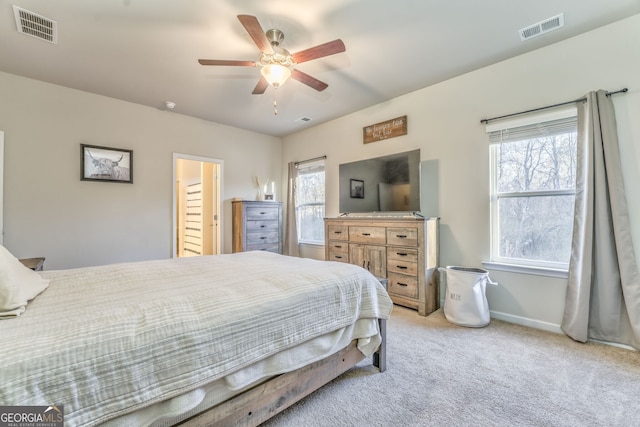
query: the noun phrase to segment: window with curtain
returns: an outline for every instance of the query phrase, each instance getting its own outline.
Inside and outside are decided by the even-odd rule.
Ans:
[[[325,189],[325,169],[324,160],[302,163],[297,166],[298,170],[298,174],[296,186],[295,205],[298,239],[299,243],[316,244],[324,244]]]
[[[571,252],[571,246],[575,195],[577,126],[576,111],[573,107],[486,125],[491,145],[491,262],[520,266],[567,270]]]

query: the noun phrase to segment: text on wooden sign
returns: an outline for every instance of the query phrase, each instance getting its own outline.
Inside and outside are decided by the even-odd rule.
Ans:
[[[363,128],[363,143],[369,143],[381,140],[395,137],[407,134],[407,117],[406,115],[379,123],[367,126]]]

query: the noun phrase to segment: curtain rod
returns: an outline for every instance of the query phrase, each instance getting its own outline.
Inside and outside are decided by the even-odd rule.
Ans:
[[[482,124],[486,124],[490,121],[524,114],[552,108],[567,105],[574,103],[587,101],[585,97],[578,99],[547,106],[533,109],[516,113],[495,117],[487,119],[483,119],[479,122]],[[624,88],[616,91],[607,92],[605,96],[609,96],[620,93],[624,93],[628,91],[628,88]]]
[[[326,155],[322,156],[314,158],[296,162],[294,162],[294,165],[298,166],[297,165],[314,161],[319,160],[324,160],[328,157]]]

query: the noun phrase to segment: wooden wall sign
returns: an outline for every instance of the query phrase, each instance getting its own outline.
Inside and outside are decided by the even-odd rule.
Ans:
[[[364,144],[395,137],[405,135],[407,134],[407,115],[399,117],[379,123],[367,126],[363,128],[363,142]]]

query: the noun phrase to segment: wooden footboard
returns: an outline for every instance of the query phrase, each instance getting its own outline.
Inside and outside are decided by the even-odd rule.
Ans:
[[[354,339],[349,346],[331,356],[291,372],[280,375],[183,422],[179,426],[190,427],[227,426],[239,426],[243,427],[256,426],[277,414],[337,377],[364,359],[363,354],[358,350]],[[374,356],[374,363],[382,372],[386,367],[385,352],[385,341],[386,325],[384,320],[380,320],[380,327],[383,334],[383,341],[381,346]]]

